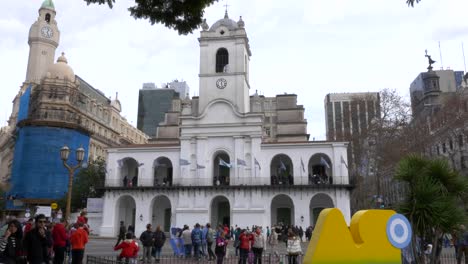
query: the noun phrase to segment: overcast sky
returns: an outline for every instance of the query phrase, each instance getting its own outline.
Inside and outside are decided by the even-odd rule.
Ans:
[[[441,68],[438,41],[441,45],[444,68],[464,70],[462,42],[468,47],[468,0],[424,0],[414,8],[408,8],[403,0],[238,0],[229,2],[229,17],[237,20],[242,15],[252,50],[250,68],[251,95],[257,90],[266,96],[274,96],[285,92],[298,94],[298,103],[305,106],[310,138],[325,139],[324,98],[327,93],[379,91],[384,88],[394,88],[407,98],[409,86],[416,76],[427,68],[427,59],[423,56],[426,48],[436,61],[435,68]],[[117,0],[113,10],[106,5],[87,5],[83,0],[54,0],[61,37],[56,56],[65,51],[69,64],[76,73],[96,88],[113,97],[117,91],[123,107],[123,115],[136,126],[138,98],[138,91],[144,82],[153,82],[158,85],[176,79],[187,81],[191,89],[191,95],[198,94],[199,50],[198,42],[199,30],[188,36],[181,36],[176,32],[158,24],[151,26],[147,20],[134,20],[126,9],[135,3],[129,0]],[[0,19],[0,64],[1,82],[0,105],[0,125],[4,125],[11,112],[11,102],[25,78],[29,47],[27,43],[29,27],[36,20],[42,0],[17,0],[13,1],[2,1],[2,15]],[[205,15],[209,25],[224,17],[224,1],[220,1],[207,9]]]

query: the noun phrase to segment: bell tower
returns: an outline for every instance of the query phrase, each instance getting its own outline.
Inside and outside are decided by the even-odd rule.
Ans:
[[[39,10],[39,16],[35,22],[31,26],[29,33],[28,43],[30,47],[27,70],[25,83],[40,83],[41,79],[45,76],[47,70],[54,62],[55,51],[59,44],[60,33],[58,29],[56,19],[55,21],[56,13],[52,0],[45,0],[42,4]]]
[[[244,22],[241,16],[238,23],[229,18],[226,10],[224,18],[219,20],[210,27],[204,20],[202,27],[201,35],[199,39],[200,49],[200,69],[199,80],[200,84],[199,113],[201,113],[212,100],[223,99],[232,103],[240,113],[246,113],[250,112],[249,91],[250,87],[249,80],[249,64],[251,53],[249,45],[249,41],[244,26]]]

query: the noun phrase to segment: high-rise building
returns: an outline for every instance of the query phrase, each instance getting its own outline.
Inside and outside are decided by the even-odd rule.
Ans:
[[[60,33],[55,19],[56,11],[52,0],[45,0],[39,10],[39,16],[30,28],[28,42],[30,47],[26,78],[17,95],[13,100],[13,109],[7,126],[0,129],[0,179],[2,183],[9,185],[9,196],[16,198],[7,202],[7,209],[21,210],[33,205],[48,204],[64,197],[68,189],[68,172],[61,162],[59,152],[65,144],[71,149],[70,161],[75,161],[75,150],[80,147],[85,148],[85,160],[108,156],[105,148],[131,144],[139,144],[147,142],[148,136],[129,124],[121,114],[122,106],[117,96],[112,100],[108,98],[99,90],[93,87],[74,73],[63,53],[54,64],[55,51],[59,44]]]
[[[380,95],[376,92],[369,92],[365,93],[335,93],[327,94],[324,101],[325,107],[326,133],[328,141],[345,141],[350,140],[352,135],[361,133],[361,131],[366,130],[373,118],[380,116]]]
[[[143,87],[139,92],[137,128],[152,138],[156,137],[157,128],[161,122],[165,121],[165,114],[172,110],[172,99],[185,98],[189,93],[189,87],[185,81],[175,80],[167,84],[163,84],[161,88],[157,88],[154,83],[147,83],[143,84]]]

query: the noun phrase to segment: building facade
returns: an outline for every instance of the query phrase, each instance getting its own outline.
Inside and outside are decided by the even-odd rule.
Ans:
[[[165,114],[170,111],[175,111],[172,106],[172,100],[175,99],[185,98],[189,93],[190,89],[185,81],[175,80],[167,84],[163,84],[161,88],[157,88],[154,83],[147,83],[143,84],[143,88],[139,90],[138,113],[137,128],[152,138],[156,138],[156,132],[160,122],[165,121]]]
[[[75,162],[75,150],[81,146],[86,150],[85,160],[100,157],[106,158],[106,148],[147,142],[148,136],[129,124],[121,114],[122,107],[117,97],[112,100],[74,73],[63,53],[54,64],[55,51],[59,44],[60,33],[55,18],[56,12],[52,0],[45,0],[39,10],[39,16],[29,30],[29,42],[30,50],[26,78],[13,102],[13,108],[7,127],[0,128],[0,180],[9,187],[9,196],[14,197],[14,201],[9,201],[6,209],[25,209],[33,205],[47,204],[63,197],[67,191],[68,173],[62,164],[59,154],[61,146],[68,145],[72,150],[69,162]]]
[[[156,140],[151,144],[128,146],[109,149],[105,187],[103,222],[100,231],[101,236],[113,236],[117,234],[120,220],[127,225],[134,225],[136,234],[142,232],[147,224],[160,225],[167,231],[170,227],[205,223],[235,225],[242,227],[255,225],[270,226],[279,223],[306,226],[313,225],[322,209],[329,207],[340,207],[346,221],[350,221],[350,210],[349,199],[351,186],[348,180],[348,172],[345,166],[347,142],[310,142],[305,129],[307,124],[303,116],[304,108],[297,105],[297,95],[284,95],[273,97],[250,96],[249,67],[251,52],[243,20],[233,21],[226,13],[224,18],[219,20],[210,27],[204,22],[199,40],[200,46],[200,97],[173,100],[173,109],[166,114],[165,121],[158,127]],[[267,128],[271,129],[268,136]]]

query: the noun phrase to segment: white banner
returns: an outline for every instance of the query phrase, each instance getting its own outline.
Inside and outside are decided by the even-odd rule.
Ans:
[[[103,205],[104,199],[102,198],[88,198],[87,201],[87,212],[97,213],[102,212],[103,212]]]
[[[36,215],[43,214],[47,217],[51,217],[51,212],[52,210],[50,206],[37,206],[36,209]]]

